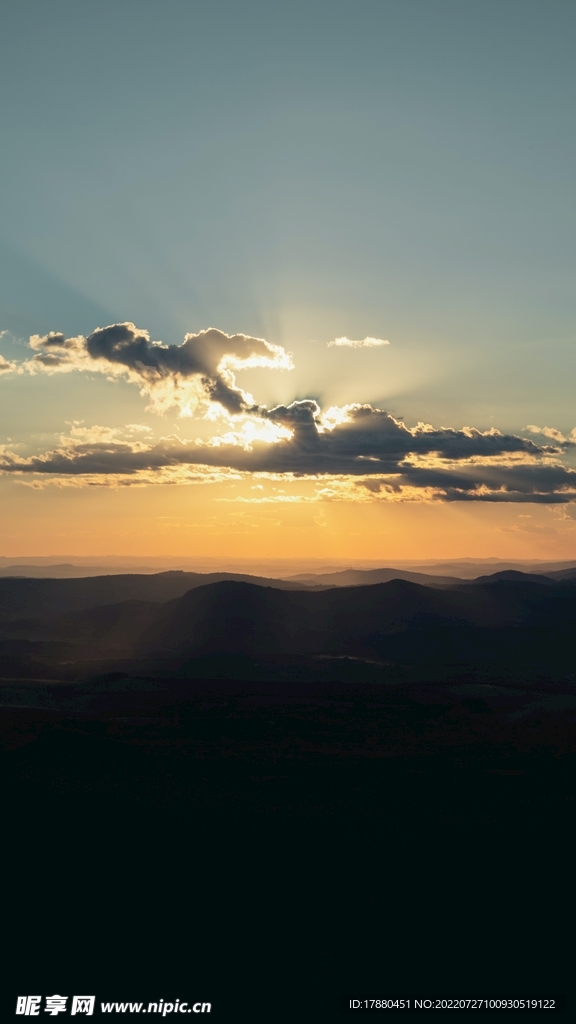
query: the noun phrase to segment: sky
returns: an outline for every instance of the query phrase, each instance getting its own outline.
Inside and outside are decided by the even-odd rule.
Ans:
[[[461,557],[576,558],[576,463],[575,138],[576,70],[573,55],[576,9],[570,0],[386,0],[262,2],[222,0],[4,0],[0,20],[0,555],[153,555],[261,558],[419,559]]]

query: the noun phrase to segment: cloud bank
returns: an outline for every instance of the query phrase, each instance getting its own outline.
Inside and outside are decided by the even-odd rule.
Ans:
[[[267,411],[266,420],[285,429],[277,440],[249,439],[241,432],[192,443],[171,437],[153,445],[131,438],[120,439],[112,432],[77,430],[54,450],[26,458],[5,450],[0,453],[0,472],[39,477],[84,477],[94,482],[113,482],[115,477],[153,482],[156,473],[161,483],[171,470],[174,479],[186,483],[186,471],[218,471],[322,479],[342,478],[380,498],[425,497],[435,500],[456,501],[564,503],[576,499],[576,472],[565,467],[557,460],[558,448],[536,445],[533,441],[492,430],[433,428],[425,423],[410,428],[387,413],[364,404],[331,410],[323,416],[314,401],[301,401]]]
[[[186,336],[182,345],[163,345],[129,322],[98,329],[86,337],[65,338],[62,334],[52,333],[31,338],[32,357],[19,365],[0,360],[0,370],[47,374],[91,370],[135,383],[157,413],[175,405],[183,415],[202,414],[217,408],[228,413],[231,429],[205,440],[188,441],[172,436],[153,443],[143,427],[133,423],[122,430],[74,425],[52,450],[26,456],[0,446],[0,472],[31,481],[67,481],[85,485],[96,484],[213,481],[246,474],[316,480],[324,493],[362,500],[411,500],[566,503],[576,500],[576,471],[566,467],[560,457],[576,440],[574,432],[567,438],[554,428],[531,425],[525,429],[553,444],[490,429],[436,427],[422,422],[412,427],[373,405],[355,403],[322,411],[315,400],[307,399],[267,409],[237,385],[234,372],[250,366],[291,369],[291,357],[282,347],[243,334],[229,335],[213,328]],[[359,343],[337,338],[334,343],[355,347],[372,347],[385,342],[370,338]]]

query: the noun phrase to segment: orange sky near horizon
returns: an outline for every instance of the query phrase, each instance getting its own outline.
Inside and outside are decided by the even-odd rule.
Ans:
[[[559,560],[576,558],[576,520],[567,517],[565,506],[494,504],[467,502],[408,502],[369,501],[360,503],[332,500],[286,501],[294,490],[304,499],[314,497],[309,482],[280,488],[285,494],[255,492],[253,483],[235,485],[223,493],[222,485],[75,488],[51,486],[39,490],[1,479],[2,534],[0,556],[105,555],[200,557],[229,559],[320,558],[346,560],[454,559],[461,557]]]

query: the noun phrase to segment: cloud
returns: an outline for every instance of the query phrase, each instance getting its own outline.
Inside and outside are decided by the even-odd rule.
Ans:
[[[190,415],[200,406],[204,408],[216,403],[232,415],[257,410],[253,397],[236,385],[235,371],[251,367],[266,367],[276,369],[289,369],[293,367],[291,356],[280,346],[242,334],[230,335],[213,328],[185,336],[182,345],[166,345],[150,339],[149,333],[128,322],[97,329],[91,335],[68,338],[56,332],[30,338],[30,346],[36,354],[22,366],[30,373],[42,372],[50,374],[75,371],[100,372],[110,377],[122,377],[139,386],[142,395],[150,396],[152,409],[158,413],[176,405],[182,415]]]
[[[322,410],[313,398],[267,409],[236,384],[235,373],[247,367],[292,368],[291,358],[284,348],[244,334],[229,335],[213,328],[185,336],[182,345],[167,345],[150,339],[148,332],[126,322],[96,329],[91,335],[68,338],[55,332],[29,339],[33,355],[25,363],[13,364],[0,356],[0,369],[32,373],[100,372],[112,380],[122,378],[137,385],[158,413],[175,405],[183,416],[198,412],[217,418],[225,410],[230,428],[206,440],[191,441],[172,436],[153,442],[147,427],[133,423],[124,428],[88,427],[74,421],[52,449],[24,457],[6,446],[0,449],[0,473],[15,475],[37,487],[42,480],[78,485],[217,481],[254,473],[282,479],[311,479],[317,482],[322,500],[426,500],[564,504],[576,499],[576,473],[559,461],[565,447],[576,442],[574,430],[568,440],[556,428],[529,426],[525,428],[554,444],[489,429],[438,427],[421,422],[411,427],[372,405],[356,403]],[[328,344],[347,347],[372,347],[388,343],[370,337],[359,343],[342,337]]]
[[[521,524],[516,524],[509,527],[501,527],[499,528],[501,532],[512,533],[525,533],[534,535],[557,535],[558,531],[551,527]]]
[[[0,456],[0,471],[27,477],[83,477],[91,481],[111,482],[116,478],[164,482],[168,477],[186,483],[209,471],[268,474],[288,478],[339,479],[359,484],[376,499],[420,497],[449,501],[564,503],[576,499],[576,471],[565,468],[557,459],[559,449],[492,429],[484,432],[468,427],[459,430],[420,423],[411,428],[384,411],[368,405],[353,405],[329,410],[323,416],[316,402],[307,400],[276,408],[247,419],[242,430],[192,442],[169,436],[154,445],[108,428],[74,426],[55,449],[26,458],[4,449]]]
[[[561,509],[557,510],[558,514],[557,518],[560,520],[576,520],[576,501],[564,505]]]
[[[525,430],[531,433],[547,437],[563,445],[574,443],[574,438],[573,436],[576,432],[574,429],[571,435],[572,441],[568,440],[558,429],[546,426],[540,427],[536,425],[530,424],[525,427]]]
[[[7,360],[0,354],[0,374],[12,372],[18,372],[19,368],[17,363],[11,362]]]
[[[367,337],[362,340],[352,340],[345,337],[341,337],[327,343],[327,347],[367,348],[371,348],[385,346],[390,344],[389,341],[371,337]]]

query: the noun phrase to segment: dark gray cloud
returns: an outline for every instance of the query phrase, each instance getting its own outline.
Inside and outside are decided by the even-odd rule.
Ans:
[[[471,429],[433,428],[422,424],[411,429],[385,412],[368,406],[351,406],[342,414],[342,421],[327,430],[316,402],[309,400],[278,407],[264,414],[266,419],[290,428],[292,436],[274,443],[255,440],[249,448],[227,443],[187,444],[172,438],[152,446],[114,440],[73,441],[54,451],[24,459],[6,452],[0,458],[0,471],[29,475],[127,477],[170,469],[205,466],[215,469],[303,476],[352,478],[373,492],[407,489],[436,494],[438,498],[450,501],[461,500],[559,503],[576,499],[576,472],[558,463],[559,448],[539,445],[529,439],[492,431],[484,433]]]
[[[447,501],[469,501],[554,504],[565,503],[576,499],[576,472],[560,465],[535,464],[506,466],[473,464],[467,467],[423,469],[416,466],[408,467],[393,481],[394,486],[404,486],[420,489],[434,489]],[[370,489],[379,491],[392,483],[389,478],[378,481],[369,481]]]
[[[331,472],[330,465],[335,467],[334,472],[361,474],[378,472],[377,462],[387,466],[395,465],[409,454],[420,456],[435,454],[444,459],[490,458],[506,454],[521,453],[530,456],[559,453],[558,447],[536,445],[534,441],[514,435],[505,435],[495,430],[481,432],[473,428],[456,429],[452,428],[435,429],[425,424],[410,428],[386,412],[367,405],[353,405],[346,408],[346,419],[331,430],[322,430],[322,419],[316,402],[306,401],[278,407],[265,414],[268,418],[293,429],[293,441],[285,446],[285,457],[289,460],[295,458],[300,466],[308,457],[314,465],[323,466],[310,472]],[[372,468],[359,465],[363,460],[371,460]]]
[[[231,335],[213,328],[187,335],[181,345],[167,345],[151,340],[147,331],[136,328],[134,324],[126,322],[98,329],[86,337],[67,338],[62,334],[53,332],[43,336],[35,336],[29,341],[36,354],[25,364],[28,370],[52,373],[74,370],[98,370],[107,374],[124,375],[152,397],[160,410],[173,405],[188,409],[192,394],[189,384],[194,385],[197,396],[220,404],[231,414],[257,411],[253,398],[236,385],[234,371],[249,366],[264,366],[281,369],[292,368],[291,358],[285,350],[262,339],[239,334]]]

